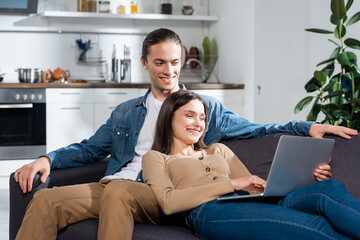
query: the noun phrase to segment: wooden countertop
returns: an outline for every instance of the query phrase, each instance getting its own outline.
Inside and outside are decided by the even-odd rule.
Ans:
[[[84,83],[66,83],[68,84],[62,83],[0,83],[0,88],[58,88],[149,88],[151,83],[111,83],[95,82],[93,83],[89,82]],[[188,90],[194,90],[194,89],[198,90],[219,89],[244,89],[244,84],[239,84],[217,83],[184,83]]]

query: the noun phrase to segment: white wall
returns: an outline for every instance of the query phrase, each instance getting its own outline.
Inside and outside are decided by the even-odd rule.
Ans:
[[[273,122],[284,123],[293,120],[305,120],[309,108],[295,115],[292,110],[298,102],[307,95],[304,86],[312,76],[317,63],[328,58],[334,48],[333,44],[327,41],[328,37],[334,39],[331,35],[321,35],[304,31],[305,28],[321,28],[333,30],[335,26],[330,24],[330,0],[271,0],[225,0],[221,1],[210,0],[210,13],[220,15],[220,22],[211,25],[210,30],[211,35],[218,41],[220,58],[217,71],[222,82],[239,83],[245,83],[245,112],[244,117],[250,120],[261,123],[269,123]],[[347,36],[360,39],[360,23],[350,27]],[[360,2],[355,0],[348,15],[349,17],[360,10]],[[353,51],[358,54],[358,50]]]
[[[210,36],[217,42],[219,57],[216,69],[219,78],[222,83],[234,83],[245,84],[244,95],[244,117],[250,120],[254,121],[254,65],[254,52],[255,48],[254,41],[254,33],[255,29],[254,20],[254,1],[250,0],[221,0],[223,1],[212,0],[210,3],[210,14],[220,16],[220,21],[210,25]]]

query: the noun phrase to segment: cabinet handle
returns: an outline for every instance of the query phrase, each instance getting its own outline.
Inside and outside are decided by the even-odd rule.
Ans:
[[[80,93],[78,92],[69,93],[65,92],[61,92],[60,95],[80,95]]]
[[[112,95],[125,95],[128,93],[124,92],[110,92],[107,94]]]
[[[63,107],[59,109],[63,110],[79,110],[82,108],[78,107]]]

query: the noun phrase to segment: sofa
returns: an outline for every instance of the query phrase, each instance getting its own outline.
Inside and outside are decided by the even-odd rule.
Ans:
[[[36,191],[45,188],[98,181],[104,175],[107,165],[107,160],[105,160],[77,167],[62,169],[53,169],[45,184],[40,182],[38,173],[35,177],[34,182],[34,190],[29,193],[23,194],[13,177],[14,173],[11,174],[10,181],[10,211],[9,234],[10,240],[15,239],[18,230],[20,226],[28,204]],[[247,166],[251,173],[255,174],[262,178],[266,179],[268,174],[279,138],[283,134],[273,134],[262,137],[251,139],[243,139],[223,140],[222,143],[226,144],[243,162]],[[356,177],[360,168],[360,136],[354,136],[350,141],[336,136],[329,135],[324,137],[335,139],[335,144],[332,155],[331,165],[333,178],[342,181],[350,192],[360,201],[360,183]],[[133,239],[152,239],[156,240],[167,239],[177,240],[198,239],[189,228],[182,223],[165,225],[135,224]],[[85,239],[89,240],[97,238],[97,231],[98,219],[89,219],[71,225],[63,229],[59,230],[57,239],[62,240],[77,239]]]

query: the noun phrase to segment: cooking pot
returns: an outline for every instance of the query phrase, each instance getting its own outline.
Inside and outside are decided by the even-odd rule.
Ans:
[[[21,83],[35,83],[39,82],[41,75],[41,69],[37,68],[19,68],[16,70],[18,73],[18,78]]]

